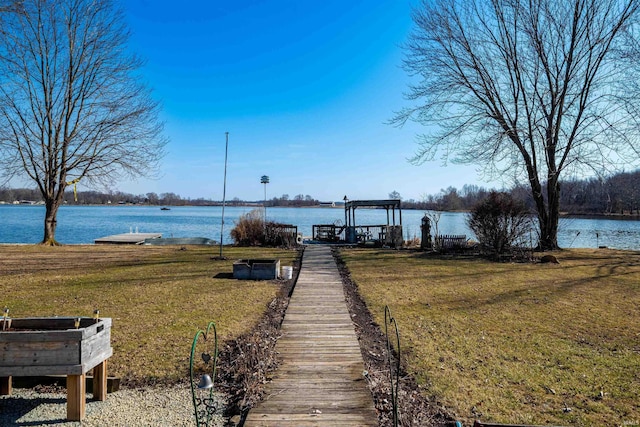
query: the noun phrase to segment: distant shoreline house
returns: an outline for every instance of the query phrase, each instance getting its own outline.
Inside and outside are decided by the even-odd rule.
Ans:
[[[319,206],[322,207],[328,207],[335,208],[336,206],[336,202],[319,202]]]

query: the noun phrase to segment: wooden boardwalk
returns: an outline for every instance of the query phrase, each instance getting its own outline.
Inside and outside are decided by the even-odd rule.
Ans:
[[[290,426],[377,426],[378,422],[371,395],[363,376],[364,365],[355,331],[346,305],[341,278],[328,246],[312,245],[305,249],[300,274],[282,325],[282,336],[275,347],[282,362],[272,381],[267,385],[264,400],[250,411],[244,425],[245,427]]]
[[[94,240],[94,244],[133,244],[138,245],[143,244],[146,239],[154,239],[163,237],[161,233],[140,233],[136,232],[134,233],[126,233],[102,237]]]

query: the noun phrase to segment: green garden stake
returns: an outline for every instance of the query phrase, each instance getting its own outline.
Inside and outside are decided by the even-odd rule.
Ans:
[[[190,364],[190,380],[194,409],[194,413],[197,427],[204,426],[209,426],[217,409],[217,407],[214,397],[214,385],[218,353],[217,330],[214,322],[209,322],[206,331],[198,330],[194,337],[191,349]],[[211,374],[205,373],[196,381],[194,370],[194,364],[196,360],[196,346],[200,340],[205,345],[210,335],[211,330],[213,333],[213,354],[202,352],[200,356],[207,370],[211,363]]]

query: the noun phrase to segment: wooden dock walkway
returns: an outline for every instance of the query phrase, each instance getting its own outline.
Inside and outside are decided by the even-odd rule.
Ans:
[[[347,307],[340,275],[328,245],[310,245],[305,250],[300,273],[282,325],[282,336],[275,347],[282,362],[268,386],[263,401],[250,411],[244,425],[245,427],[304,426],[377,426],[378,422],[371,395],[363,375],[364,366],[359,345]]]
[[[162,237],[162,233],[142,233],[134,232],[136,233],[129,232],[131,233],[126,233],[102,237],[94,240],[94,244],[130,244],[139,245],[144,243],[146,239],[158,239]]]

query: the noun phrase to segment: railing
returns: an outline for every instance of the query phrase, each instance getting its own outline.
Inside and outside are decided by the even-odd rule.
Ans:
[[[345,227],[340,225],[332,224],[321,224],[317,225],[312,225],[312,236],[313,240],[329,242],[334,242],[339,241],[340,235],[343,231]]]
[[[435,247],[442,250],[452,250],[463,249],[467,247],[467,239],[466,235],[439,235],[434,238]]]
[[[384,239],[384,225],[367,225],[365,226],[360,226],[356,227],[356,236],[358,241],[378,240],[383,241]]]
[[[293,247],[298,244],[298,229],[296,225],[273,223],[267,223],[265,229],[265,240],[267,244],[275,246]]]

